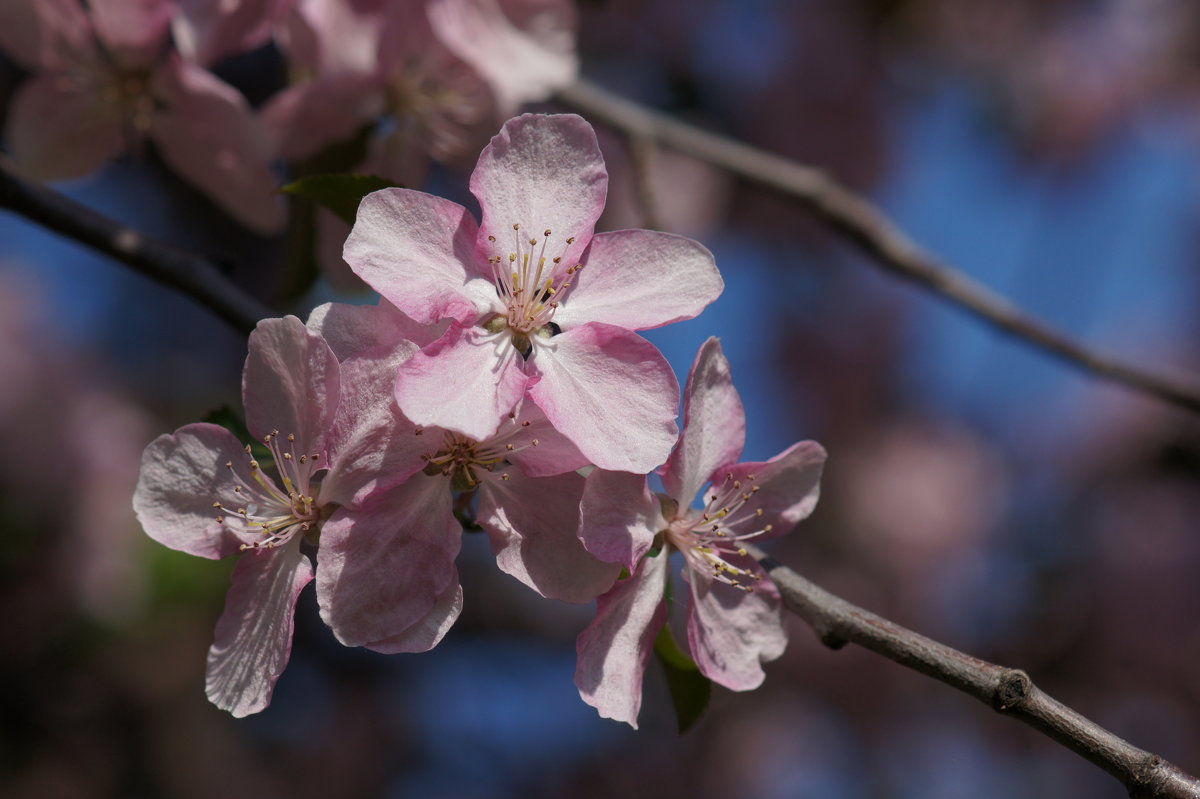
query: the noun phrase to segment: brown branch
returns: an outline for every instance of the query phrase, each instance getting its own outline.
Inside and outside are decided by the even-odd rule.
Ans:
[[[213,262],[143,235],[100,214],[45,186],[21,177],[14,172],[8,163],[0,160],[0,208],[5,208],[39,225],[92,248],[121,262],[163,284],[176,289],[191,297],[243,332],[250,332],[260,319],[278,315],[228,280]]]
[[[1200,388],[1192,377],[1186,379],[1153,374],[1089,349],[1025,313],[1005,299],[930,256],[887,219],[874,205],[837,183],[822,172],[725,137],[708,132],[618,96],[583,80],[557,94],[558,100],[595,120],[621,131],[636,140],[650,139],[800,202],[870,256],[876,265],[926,288],[1004,332],[1017,336],[1084,370],[1150,394],[1189,410],[1200,411]]]
[[[1130,744],[1038,689],[1023,671],[988,663],[925,637],[830,594],[756,548],[747,546],[779,588],[785,606],[811,626],[824,644],[835,649],[851,642],[971,695],[1001,713],[1019,719],[1107,771],[1123,783],[1133,798],[1200,799],[1200,782],[1176,766]]]

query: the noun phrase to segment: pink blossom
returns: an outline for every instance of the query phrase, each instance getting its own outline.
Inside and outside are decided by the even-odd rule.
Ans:
[[[576,535],[584,478],[575,471],[588,461],[571,442],[556,431],[534,403],[525,403],[507,415],[496,434],[479,439],[441,428],[417,426],[397,414],[388,445],[390,470],[409,477],[390,492],[396,504],[407,508],[409,523],[453,530],[448,539],[456,552],[459,544],[457,517],[472,516],[488,534],[500,568],[545,597],[576,603],[589,602],[612,585],[620,568],[618,564],[605,563],[590,555]],[[427,340],[433,334],[427,330],[413,336],[413,322],[384,302],[378,307],[332,304],[316,309],[308,325],[323,334],[340,360],[343,374],[363,369],[378,377],[380,394],[389,390],[394,378],[395,362],[411,355],[412,349],[397,349],[398,336]],[[422,565],[397,563],[392,575],[400,582],[417,578],[410,573]],[[341,544],[327,525],[322,534],[322,551]]]
[[[777,536],[813,512],[826,452],[813,441],[799,442],[766,462],[733,464],[742,452],[745,430],[744,412],[718,341],[711,337],[702,347],[691,370],[684,397],[684,430],[661,474],[666,493],[651,494],[644,476],[596,470],[589,475],[582,499],[580,536],[589,550],[602,559],[622,562],[632,574],[598,599],[597,618],[578,638],[576,684],[583,699],[605,716],[635,725],[641,701],[642,677],[654,640],[667,619],[666,589],[671,552],[681,553],[690,590],[687,626],[688,646],[703,675],[733,690],[750,690],[761,684],[764,676],[760,663],[779,657],[787,643],[777,591],[741,543]],[[703,496],[703,509],[691,507],[696,496]]]
[[[239,717],[265,709],[290,653],[295,601],[315,573],[304,546],[317,547],[315,576],[322,616],[342,643],[388,652],[423,651],[435,646],[459,614],[462,595],[453,561],[459,546],[454,518],[424,518],[394,489],[409,476],[393,455],[394,418],[389,381],[364,368],[343,369],[327,343],[293,317],[261,321],[251,336],[242,387],[248,429],[271,450],[276,478],[226,429],[210,424],[190,424],[149,444],[145,452],[133,506],[146,532],[163,545],[201,557],[218,558],[242,552],[208,660],[207,692],[211,702]],[[417,346],[400,341],[388,358],[406,358]],[[395,575],[411,568],[404,581]]]
[[[101,0],[84,5],[78,0],[0,3],[0,46],[33,74],[15,94],[5,134],[15,160],[32,176],[52,181],[87,175],[112,159],[149,141],[154,143],[166,163],[247,226],[263,234],[279,231],[285,219],[269,164],[273,155],[268,138],[241,94],[198,64],[171,50],[170,29],[174,5],[166,0]]]
[[[637,230],[592,234],[606,197],[607,175],[593,129],[578,115],[527,115],[510,120],[482,153],[470,184],[484,211],[481,225],[459,204],[402,188],[377,192],[364,199],[343,256],[361,278],[416,321],[428,323],[448,317],[453,321],[443,336],[401,366],[396,395],[400,410],[417,424],[451,429],[478,440],[490,437],[526,394],[594,465],[644,473],[663,461],[676,437],[677,384],[671,368],[655,347],[634,332],[695,316],[721,293],[723,284],[710,253],[695,241],[665,233]]]

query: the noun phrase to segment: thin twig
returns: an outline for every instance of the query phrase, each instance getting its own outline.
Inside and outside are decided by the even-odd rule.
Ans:
[[[826,645],[837,650],[847,642],[856,644],[971,695],[1001,713],[1019,719],[1107,771],[1123,783],[1134,799],[1157,797],[1176,799],[1200,799],[1200,782],[1168,761],[1133,746],[1037,688],[1025,672],[985,662],[925,637],[830,594],[756,548],[747,546],[780,590],[785,607],[809,624]]]
[[[1156,375],[1088,349],[1015,307],[1012,303],[930,256],[894,225],[872,204],[845,188],[820,171],[696,127],[606,91],[584,80],[558,93],[557,99],[593,119],[623,132],[635,140],[650,139],[791,198],[796,199],[872,257],[872,263],[920,285],[1000,329],[1025,340],[1086,371],[1134,388],[1193,411],[1200,411],[1200,388],[1194,380]]]
[[[211,261],[143,235],[100,214],[45,186],[18,176],[8,164],[0,159],[0,208],[5,208],[40,225],[101,252],[166,285],[179,290],[194,299],[243,332],[250,332],[260,319],[276,315],[273,311],[230,282]]]

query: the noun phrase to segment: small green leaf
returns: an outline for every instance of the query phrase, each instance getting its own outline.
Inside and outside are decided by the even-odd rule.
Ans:
[[[282,187],[283,193],[304,197],[326,207],[348,224],[354,224],[359,204],[364,196],[377,190],[398,186],[395,182],[379,176],[362,174],[321,174],[302,178]]]
[[[664,625],[655,642],[655,653],[664,668],[677,719],[680,734],[687,732],[698,720],[708,705],[711,695],[711,681],[700,673],[692,658],[679,647],[669,627]]]

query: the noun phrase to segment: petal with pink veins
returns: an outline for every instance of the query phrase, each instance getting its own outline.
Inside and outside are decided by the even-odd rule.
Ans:
[[[418,322],[428,324],[449,316],[465,323],[473,323],[481,311],[464,291],[466,280],[476,276],[474,247],[478,227],[474,219],[463,206],[435,196],[405,189],[386,189],[367,195],[360,204],[356,222],[345,245],[344,257],[356,274],[397,307]]]
[[[294,433],[301,454],[321,453],[325,446],[327,432],[333,422],[340,398],[340,368],[336,358],[322,337],[311,332],[294,316],[261,320],[249,337],[248,355],[243,374],[243,399],[248,429],[259,440],[276,429],[285,437]]]
[[[620,564],[602,562],[588,553],[575,533],[579,525],[579,503],[585,479],[574,472],[550,477],[531,478],[510,467],[505,480],[487,480],[480,489],[479,523],[487,530],[499,568],[547,598],[576,603],[589,602],[611,587],[620,571]]]
[[[743,691],[758,687],[765,677],[760,663],[776,659],[784,652],[787,639],[782,619],[780,598],[768,578],[756,583],[753,591],[744,591],[711,579],[706,575],[688,574],[691,590],[688,621],[688,638],[690,651],[701,672],[710,679],[732,690]],[[757,569],[757,565],[748,558],[733,558],[734,565]]]
[[[665,461],[679,432],[675,422],[679,388],[672,369],[657,348],[633,332],[609,325],[592,323],[566,331],[549,339],[537,339],[529,364],[539,379],[530,383],[529,394],[558,430],[568,437],[599,468],[644,474]]]
[[[610,591],[598,598],[596,619],[577,637],[577,663],[575,683],[583,700],[597,709],[601,716],[628,723],[635,729],[642,698],[643,676],[656,636],[666,622],[667,606],[664,593],[668,575],[668,555],[662,551],[655,557],[645,559],[631,577],[616,584]]]
[[[577,470],[589,464],[589,459],[567,438],[555,429],[538,406],[529,400],[521,403],[520,410],[515,421],[520,428],[520,434],[512,439],[518,447],[507,457],[526,474],[532,477],[549,476]],[[503,425],[500,432],[506,430]]]
[[[546,255],[561,257],[565,266],[577,262],[592,235],[594,226],[604,207],[608,178],[594,130],[578,115],[525,115],[509,120],[482,152],[470,181],[470,190],[480,200],[483,216],[479,237],[484,259],[495,254],[507,259],[509,252],[521,252],[529,236],[541,240],[545,230],[552,230]],[[565,244],[568,237],[576,239],[571,245]],[[489,234],[497,240],[487,244]]]
[[[31,78],[20,87],[9,110],[6,134],[11,153],[23,172],[42,180],[54,181],[80,177],[90,174],[121,153],[126,145],[119,108],[116,104],[104,102],[93,87],[76,82],[59,73],[45,73]]]
[[[133,506],[139,521],[150,537],[172,549],[205,558],[217,559],[236,553],[244,541],[215,519],[223,512],[212,504],[222,498],[233,499],[233,483],[226,462],[240,469],[246,460],[243,444],[224,428],[212,424],[198,423],[182,427],[173,434],[160,436],[144,450]]]
[[[282,548],[250,550],[241,557],[234,571],[224,611],[217,624],[214,642],[208,653],[206,692],[211,702],[238,718],[261,711],[268,706],[275,684],[285,667],[290,656],[293,635],[295,603],[300,592],[314,576],[308,558],[301,553],[298,536]]]
[[[683,427],[679,441],[661,472],[665,488],[684,510],[689,508],[703,485],[718,468],[734,462],[740,457],[745,442],[745,413],[739,396],[733,384],[730,367],[716,338],[711,336],[701,347],[692,366],[684,393]]]
[[[461,529],[451,510],[451,494],[444,479],[417,475],[363,509],[339,509],[322,525],[317,570],[317,594],[321,615],[340,642],[348,646],[362,646],[395,638],[422,621],[434,608],[451,582],[457,579],[454,561],[460,546]]]
[[[151,91],[162,109],[154,115],[150,134],[166,162],[182,177],[205,193],[234,218],[260,235],[272,235],[282,230],[286,220],[284,204],[278,192],[278,183],[270,167],[274,155],[269,135],[242,95],[211,73],[176,56],[170,59],[153,74]]]
[[[645,475],[595,469],[587,477],[580,508],[582,520],[579,529],[579,536],[589,552],[604,561],[620,563],[632,571],[638,562],[651,546],[656,534],[668,525],[663,516],[659,499],[650,492]]]
[[[350,358],[366,358],[375,359],[391,357],[404,348],[404,341],[412,342],[421,347],[439,338],[445,331],[446,325],[424,325],[417,323],[386,300],[381,300],[377,305],[355,305],[334,302],[317,306],[308,317],[307,326],[311,331],[322,336],[340,361]],[[405,355],[396,365],[409,357]]]
[[[695,317],[721,294],[724,284],[711,253],[696,241],[685,237],[656,231],[625,230],[596,234],[582,258],[583,268],[556,314],[555,321],[565,328],[588,322],[602,322],[633,330],[648,329]]]
[[[396,398],[400,409],[414,424],[440,427],[459,432],[480,441],[490,438],[496,431],[502,418],[517,405],[525,391],[527,377],[522,368],[521,357],[506,333],[490,334],[478,327],[467,328],[453,323],[443,336],[403,363],[399,368],[396,386]]]
[[[385,654],[411,653],[428,651],[439,643],[457,619],[463,607],[463,593],[456,571],[448,586],[437,599],[432,609],[419,621],[403,632],[390,638],[365,644],[369,649]]]
[[[788,532],[795,524],[809,516],[816,506],[820,491],[820,479],[827,454],[821,445],[813,441],[804,441],[796,444],[765,462],[740,463],[720,470],[713,475],[714,483],[724,480],[726,474],[732,474],[734,479],[759,487],[752,502],[763,510],[763,521],[774,528],[770,533],[760,536],[757,540],[765,540]]]

